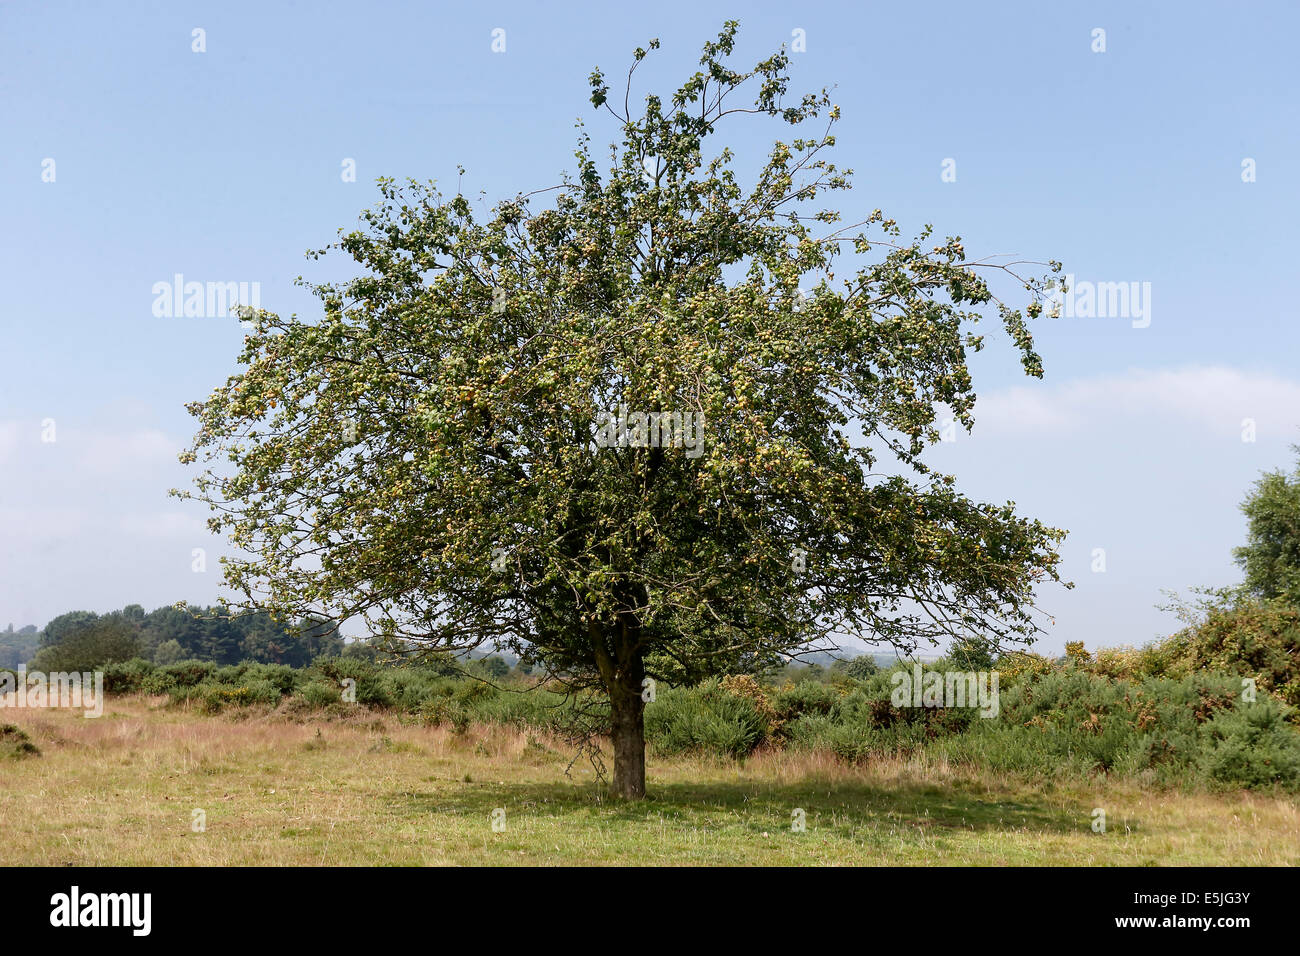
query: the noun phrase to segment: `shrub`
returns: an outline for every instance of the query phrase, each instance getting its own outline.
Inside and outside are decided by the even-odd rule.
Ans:
[[[786,680],[778,689],[747,675],[725,677],[690,688],[661,687],[659,699],[646,708],[647,741],[660,754],[689,752],[742,757],[769,740],[794,748],[826,751],[847,762],[916,752],[1004,772],[1031,774],[1038,779],[1108,772],[1163,784],[1300,788],[1300,735],[1293,726],[1295,711],[1269,694],[1292,686],[1295,610],[1257,604],[1212,614],[1164,642],[1141,648],[1102,649],[1091,655],[1073,643],[1062,662],[1023,652],[1003,655],[994,666],[1000,673],[1000,715],[983,720],[974,708],[902,708],[892,705],[893,677],[900,667],[851,669],[854,662],[826,671],[787,668],[776,675]],[[512,680],[499,687],[463,674],[447,675],[447,660],[390,666],[359,657],[326,657],[304,670],[249,661],[221,667],[201,660],[160,665],[138,658],[105,666],[105,689],[111,693],[167,693],[175,703],[188,701],[208,713],[255,704],[276,706],[288,696],[294,713],[322,707],[342,710],[342,681],[355,680],[358,705],[390,708],[463,733],[475,721],[569,735],[608,728],[608,707],[598,696],[571,696]],[[1245,674],[1259,680],[1259,703],[1247,706],[1239,701]],[[967,648],[925,668],[965,670],[955,656]],[[26,748],[13,736],[0,738],[3,754]]]
[[[847,762],[865,761],[874,756],[909,754],[923,747],[926,743],[927,735],[924,724],[903,722],[879,725],[871,718],[869,709],[864,709],[839,717],[817,714],[806,714],[782,729],[791,748],[808,751],[826,751]]]
[[[159,677],[160,682],[165,681],[168,676],[172,679],[169,686],[182,687],[193,687],[213,675],[217,668],[215,662],[190,659],[158,667],[153,671],[153,675]]]
[[[258,703],[272,705],[278,704],[283,696],[279,686],[271,681],[264,678],[254,678],[246,681],[238,689],[246,692],[246,696],[242,703]]]
[[[1248,601],[1242,603],[1206,606],[1204,619],[1179,632],[1168,642],[1174,658],[1173,665],[1181,674],[1198,670],[1218,670],[1256,678],[1259,688],[1272,692],[1293,708],[1300,707],[1300,609],[1277,601]]]
[[[109,693],[122,694],[136,693],[141,691],[144,680],[152,673],[154,666],[153,662],[140,658],[134,658],[130,660],[108,664],[103,668],[104,680],[104,690]]]
[[[285,686],[292,688],[294,681],[292,671],[287,680],[281,665],[266,665],[249,662],[244,664],[214,669],[207,678],[195,685],[176,683],[176,675],[164,673],[168,668],[160,668],[145,682],[160,685],[166,680],[173,681],[167,689],[174,703],[195,702],[205,713],[216,713],[228,706],[244,706],[252,704],[278,705],[285,694]],[[181,673],[182,678],[189,678],[193,673]]]
[[[647,738],[659,753],[705,752],[736,757],[747,755],[764,740],[768,720],[752,700],[726,691],[716,679],[694,688],[667,688],[659,693],[656,701],[648,705],[645,712]]]
[[[775,734],[779,728],[781,722],[772,703],[757,680],[749,675],[732,675],[721,678],[720,686],[729,693],[750,701],[764,721],[764,737],[769,737]]]
[[[384,670],[378,686],[380,694],[390,700],[390,705],[403,710],[414,712],[419,710],[427,699],[434,695],[439,684],[442,680],[434,671],[417,666],[406,666]],[[358,701],[362,701],[360,681],[358,687]],[[468,684],[477,684],[469,680]]]
[[[174,693],[174,699],[180,698],[194,701],[204,713],[217,714],[229,706],[245,706],[256,703],[273,704],[278,703],[281,697],[277,689],[268,681],[252,681],[247,684],[236,686],[207,682],[191,688],[178,688]]]
[[[1158,677],[1170,674],[1174,655],[1170,643],[1166,641],[1140,648],[1124,647],[1099,649],[1091,659],[1078,662],[1092,673],[1113,679],[1139,681],[1152,677]]]
[[[1242,704],[1221,712],[1208,722],[1201,754],[1201,767],[1210,779],[1223,784],[1255,788],[1278,785],[1291,790],[1300,789],[1300,736],[1286,721],[1289,708],[1267,697],[1262,697],[1252,704]]]
[[[308,682],[300,688],[298,695],[312,707],[321,708],[342,702],[342,691],[340,687],[319,679]]]
[[[456,733],[463,733],[467,731],[470,723],[470,716],[465,709],[451,698],[446,696],[433,696],[426,700],[421,709],[421,714],[425,721],[434,726],[451,725]]]
[[[144,693],[154,695],[170,693],[178,688],[175,675],[156,670],[147,675],[141,680],[140,689]]]
[[[272,686],[278,695],[282,696],[292,694],[300,681],[302,672],[289,666],[280,664],[250,663],[241,678],[241,683],[250,684],[256,682],[263,682]]]
[[[1001,655],[995,663],[995,668],[999,673],[1000,687],[1004,687],[1017,683],[1024,679],[1031,679],[1051,673],[1056,667],[1052,661],[1040,655],[1022,651],[1015,651]]]
[[[346,680],[355,681],[356,703],[386,708],[394,705],[393,682],[384,680],[384,673],[379,666],[365,659],[350,657],[317,658],[313,663],[311,670],[340,686]]]
[[[27,757],[40,755],[40,751],[23,730],[13,725],[7,724],[0,724],[0,758],[11,759],[21,759]]]
[[[773,695],[772,706],[778,721],[785,722],[806,714],[828,714],[842,695],[838,690],[831,686],[814,681],[804,680],[783,687]]]
[[[226,705],[243,703],[247,692],[242,688],[213,684],[205,684],[194,688],[194,695],[192,699],[196,700],[201,710],[206,713],[211,714],[219,713]]]

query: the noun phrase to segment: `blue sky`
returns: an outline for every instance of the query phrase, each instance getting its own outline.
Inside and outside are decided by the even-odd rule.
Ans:
[[[1060,259],[1080,281],[1150,283],[1150,326],[1119,317],[1040,319],[1035,330],[1047,378],[1027,381],[998,337],[976,364],[977,428],[933,453],[973,497],[1016,501],[1024,511],[1071,531],[1062,555],[1076,589],[1042,594],[1055,623],[1043,645],[1143,643],[1176,625],[1156,608],[1162,590],[1236,582],[1230,551],[1245,533],[1237,503],[1260,470],[1290,465],[1300,433],[1300,326],[1291,289],[1300,198],[1300,68],[1291,48],[1300,17],[1292,4],[782,4],[665,4],[127,3],[111,5],[0,2],[0,202],[7,234],[0,274],[0,624],[41,624],[60,611],[214,599],[220,546],[202,531],[203,512],[165,497],[189,478],[174,458],[193,430],[183,406],[232,373],[242,331],[232,319],[155,317],[153,284],[173,279],[259,282],[263,308],[312,316],[314,301],[291,283],[298,274],[324,279],[343,264],[304,259],[377,199],[376,176],[433,178],[453,193],[463,164],[462,190],[494,198],[553,184],[572,163],[578,117],[597,143],[616,133],[586,102],[587,76],[596,65],[620,75],[633,49],[658,36],[663,48],[642,70],[648,88],[668,89],[695,68],[699,45],[731,17],[741,20],[738,62],[747,65],[804,30],[807,51],[793,54],[796,89],[830,87],[842,111],[835,161],[855,170],[855,189],[841,201],[849,222],[879,206],[910,232],[931,221],[939,234],[962,234],[970,253]],[[758,121],[734,126],[728,140],[743,161],[756,161],[778,129]],[[208,571],[192,571],[192,551],[207,548]],[[341,179],[343,160],[356,160],[356,183]],[[1093,572],[1095,547],[1106,549],[1106,572]],[[492,52],[493,29],[505,30],[505,53]],[[203,29],[207,52],[193,53],[193,29]],[[1256,182],[1242,182],[1244,159],[1255,160]],[[1244,418],[1255,420],[1256,441],[1241,440]],[[942,181],[943,160],[955,159],[956,181]],[[1105,52],[1094,52],[1094,29],[1105,29]],[[52,418],[57,440],[40,440]]]

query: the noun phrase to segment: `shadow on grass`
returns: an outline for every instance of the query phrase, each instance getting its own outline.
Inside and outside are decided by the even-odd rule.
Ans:
[[[937,833],[960,830],[968,832],[1018,830],[1064,833],[1088,830],[1088,810],[1051,806],[1044,802],[987,797],[929,784],[874,785],[855,781],[827,782],[814,779],[786,784],[766,782],[651,783],[647,799],[635,803],[613,799],[607,788],[588,784],[543,783],[511,784],[439,781],[426,791],[386,793],[391,811],[402,818],[446,814],[488,817],[499,806],[511,814],[533,814],[555,818],[570,816],[652,825],[670,821],[687,826],[745,827],[756,833],[789,827],[795,808],[804,810],[808,825],[851,831],[908,827]]]

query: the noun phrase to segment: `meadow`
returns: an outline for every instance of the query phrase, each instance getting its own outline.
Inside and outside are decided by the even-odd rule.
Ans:
[[[588,762],[575,761],[569,744],[543,730],[500,722],[434,722],[366,708],[311,710],[253,705],[212,712],[200,701],[137,693],[110,696],[104,717],[86,720],[78,711],[8,709],[3,715],[40,753],[5,758],[0,785],[0,864],[81,865],[803,865],[1294,865],[1300,862],[1300,802],[1289,793],[1154,787],[1147,781],[1103,774],[1038,779],[995,771],[927,749],[848,762],[830,751],[761,746],[743,758],[685,753],[649,755],[649,799],[632,805],[611,800]],[[1098,808],[1106,811],[1105,833],[1093,829]],[[805,831],[791,828],[802,809]]]

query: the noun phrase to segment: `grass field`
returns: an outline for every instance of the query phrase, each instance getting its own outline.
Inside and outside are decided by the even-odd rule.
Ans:
[[[852,768],[827,757],[777,752],[759,754],[741,764],[711,760],[650,760],[650,799],[634,806],[610,802],[585,762],[564,776],[571,754],[564,744],[499,726],[478,726],[459,736],[447,728],[412,726],[379,715],[301,723],[264,713],[212,717],[138,697],[112,699],[100,719],[84,719],[79,712],[4,710],[0,719],[26,730],[42,754],[0,765],[0,864],[150,865],[707,864],[758,865],[839,864],[894,865],[1294,865],[1300,862],[1300,800],[1261,795],[1154,792],[1105,780],[1070,786],[1021,782],[918,760],[893,760]],[[1106,810],[1106,833],[1092,832],[1094,807]],[[791,832],[794,809],[805,811],[806,832]],[[204,811],[206,830],[192,829],[196,808]],[[493,831],[496,809],[504,810],[504,831]]]

